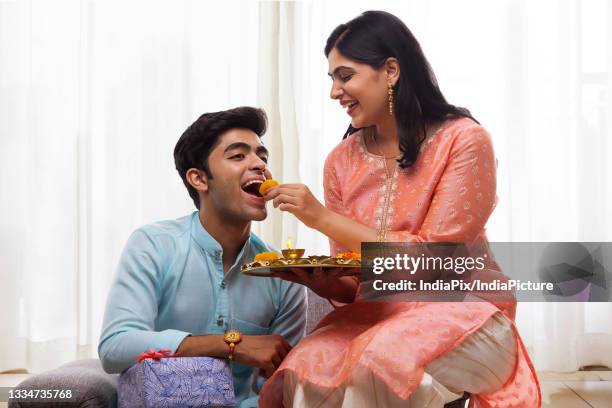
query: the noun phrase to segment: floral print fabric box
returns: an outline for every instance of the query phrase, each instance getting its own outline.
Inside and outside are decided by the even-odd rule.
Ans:
[[[173,408],[178,407],[231,407],[235,405],[235,397],[233,389],[232,373],[228,361],[220,359],[207,357],[174,357],[170,358],[153,359],[147,358],[131,367],[119,376],[118,397],[120,407],[142,407],[146,408],[159,407]]]

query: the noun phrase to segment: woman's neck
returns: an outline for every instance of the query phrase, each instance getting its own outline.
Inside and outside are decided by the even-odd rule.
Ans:
[[[398,155],[400,154],[399,145],[399,135],[396,123],[393,116],[387,116],[373,127],[373,135],[376,139],[377,144],[382,151],[382,154],[387,157]],[[428,137],[435,133],[440,129],[444,122],[444,120],[433,122],[426,125],[426,137]]]
[[[377,146],[381,151],[376,153],[388,157],[394,157],[400,154],[399,145],[399,137],[396,123],[393,116],[388,115],[375,125],[373,131],[375,132],[373,136],[375,137]]]

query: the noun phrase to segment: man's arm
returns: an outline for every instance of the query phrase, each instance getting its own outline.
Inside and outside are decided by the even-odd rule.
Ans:
[[[176,352],[179,355],[183,357],[210,356],[208,357],[226,358],[228,355],[229,346],[225,343],[223,335],[215,335],[188,336],[183,339]]]
[[[221,335],[192,336],[187,332],[176,330],[153,331],[162,289],[161,284],[165,263],[163,257],[164,252],[151,237],[141,230],[137,230],[130,238],[121,257],[115,281],[110,291],[107,302],[102,333],[99,344],[98,353],[105,371],[112,373],[122,372],[137,361],[137,356],[149,349],[167,349],[186,357],[193,356],[227,357],[229,348]],[[236,361],[262,369],[270,376],[291,348],[283,336],[273,335],[266,336],[244,336],[243,340],[236,348]]]
[[[267,377],[271,376],[291,349],[291,347],[284,337],[277,335],[243,335],[241,342],[236,345],[234,357],[235,361],[239,362],[248,366],[260,368]],[[229,351],[229,346],[225,343],[222,335],[205,335],[203,336],[189,336],[184,339],[178,348],[177,353],[181,356],[187,357],[202,356],[207,356],[221,358],[227,358]]]
[[[269,377],[279,366],[292,347],[304,336],[306,324],[306,290],[304,286],[285,281],[279,280],[278,299],[276,303],[277,313],[272,323],[269,331],[270,335],[256,336],[243,335],[243,340],[236,346],[235,359],[243,364],[259,368],[264,371],[265,377]],[[205,355],[224,358],[228,355],[228,346],[224,341],[222,335],[209,335],[207,336],[190,336],[185,338],[179,347],[177,352],[182,356],[198,356]]]
[[[279,301],[277,307],[277,313],[270,327],[270,333],[281,335],[288,341],[291,346],[295,346],[305,335],[307,306],[306,299],[306,287],[302,285],[279,279]]]
[[[98,348],[98,353],[105,371],[112,373],[121,372],[135,363],[138,355],[149,350],[169,349],[174,352],[189,333],[177,330],[154,331],[154,324],[158,311],[158,306],[161,295],[161,281],[163,273],[163,251],[159,248],[151,237],[141,230],[137,230],[130,237],[122,254],[114,282],[111,288],[107,301],[102,332]]]

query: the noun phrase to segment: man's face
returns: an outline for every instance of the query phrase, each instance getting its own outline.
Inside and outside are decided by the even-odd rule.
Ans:
[[[247,129],[231,129],[222,134],[217,144],[210,153],[208,160],[209,168],[213,178],[208,180],[208,189],[203,195],[206,206],[212,206],[222,219],[234,221],[260,221],[266,218],[267,214],[264,200],[260,195],[258,191],[260,184],[267,178],[271,177],[267,167],[268,153],[257,134]]]

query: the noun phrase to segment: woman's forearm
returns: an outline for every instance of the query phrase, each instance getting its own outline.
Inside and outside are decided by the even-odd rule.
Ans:
[[[377,231],[355,221],[336,213],[331,210],[326,208],[314,228],[334,241],[339,243],[348,249],[355,252],[361,252],[361,242],[377,242]]]
[[[354,301],[357,290],[359,285],[359,281],[355,277],[345,276],[339,278],[337,284],[334,288],[330,288],[327,296],[321,296],[341,303],[351,303]]]

